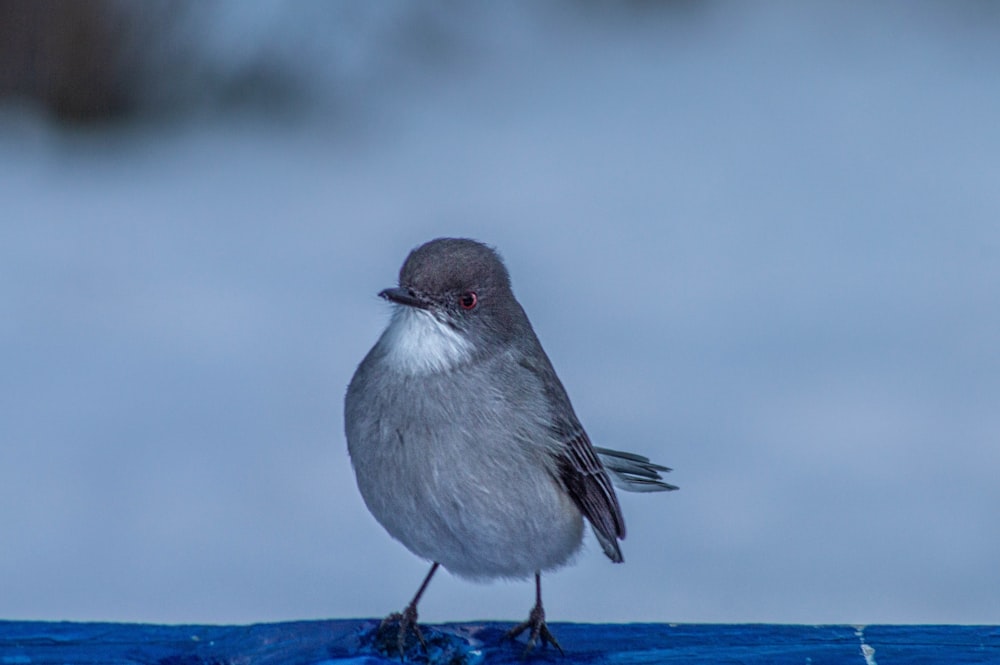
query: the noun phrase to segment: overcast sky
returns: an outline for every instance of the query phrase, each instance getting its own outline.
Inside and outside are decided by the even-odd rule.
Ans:
[[[463,19],[455,49],[396,64],[383,57],[381,23],[371,22],[350,70],[317,79],[352,83],[305,113],[283,116],[214,114],[111,131],[63,132],[23,107],[0,109],[0,618],[224,623],[386,615],[407,603],[428,567],[388,536],[367,512],[356,490],[342,430],[342,397],[353,370],[388,320],[389,306],[378,299],[412,246],[441,235],[470,236],[494,245],[507,260],[516,290],[595,444],[638,452],[673,467],[679,493],[621,497],[629,529],[623,566],[610,564],[591,535],[576,565],[544,578],[546,610],[551,621],[793,622],[802,623],[1000,623],[1000,342],[1000,18],[988,3],[759,3],[721,2],[632,16],[519,9]],[[472,584],[444,574],[435,579],[420,608],[424,620],[523,619],[534,600],[530,583]],[[302,23],[286,23],[286,58]],[[313,32],[311,56],[329,52]],[[327,72],[322,57],[301,67]]]

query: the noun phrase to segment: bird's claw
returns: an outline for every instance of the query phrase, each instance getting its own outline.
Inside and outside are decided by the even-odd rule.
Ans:
[[[564,656],[564,651],[546,625],[544,610],[540,605],[536,605],[532,610],[527,620],[511,629],[504,635],[503,639],[514,641],[524,630],[530,630],[526,646],[521,657],[526,657],[540,640],[543,648],[551,644]]]
[[[426,652],[427,645],[425,639],[417,623],[417,612],[415,606],[411,605],[406,607],[402,613],[393,613],[383,619],[377,630],[377,638],[380,643],[388,645],[393,626],[397,627],[393,645],[401,659],[405,659],[407,637],[410,633],[414,634]]]

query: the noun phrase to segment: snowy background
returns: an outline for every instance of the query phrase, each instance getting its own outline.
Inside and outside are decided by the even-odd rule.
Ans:
[[[591,536],[578,564],[544,578],[547,615],[555,621],[1000,623],[1000,10],[991,2],[685,2],[616,4],[566,1],[543,3],[259,3],[253,11],[225,1],[193,14],[152,70],[183,72],[152,77],[126,120],[65,125],[20,96],[0,100],[0,618],[224,623],[384,615],[406,604],[427,570],[369,516],[355,488],[342,433],[342,396],[353,370],[386,323],[390,307],[378,299],[412,246],[441,235],[471,236],[497,246],[506,259],[519,295],[596,445],[633,450],[675,467],[676,494],[622,496],[628,524],[624,566],[610,565]],[[422,620],[523,619],[533,602],[531,583],[478,585],[443,575],[434,580],[420,607]]]

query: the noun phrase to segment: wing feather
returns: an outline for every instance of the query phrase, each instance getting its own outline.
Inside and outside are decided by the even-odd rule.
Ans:
[[[549,452],[555,460],[558,478],[585,518],[589,521],[604,552],[613,562],[623,562],[623,557],[618,541],[626,536],[624,518],[610,478],[587,435],[577,419],[566,391],[524,317],[524,323],[528,325],[530,353],[517,353],[514,366],[527,370],[533,375],[545,398],[552,439]]]
[[[617,541],[625,537],[625,524],[619,503],[608,474],[597,455],[585,431],[579,428],[572,432],[559,432],[559,438],[564,444],[557,457],[561,480],[572,498],[592,526],[605,554],[614,562],[620,562],[624,560]]]

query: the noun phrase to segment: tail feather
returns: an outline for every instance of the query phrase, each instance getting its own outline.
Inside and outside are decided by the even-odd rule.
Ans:
[[[615,486],[622,490],[636,492],[649,492],[677,490],[677,486],[664,482],[661,473],[671,472],[670,468],[651,462],[648,458],[637,454],[609,449],[594,446],[595,450]]]

